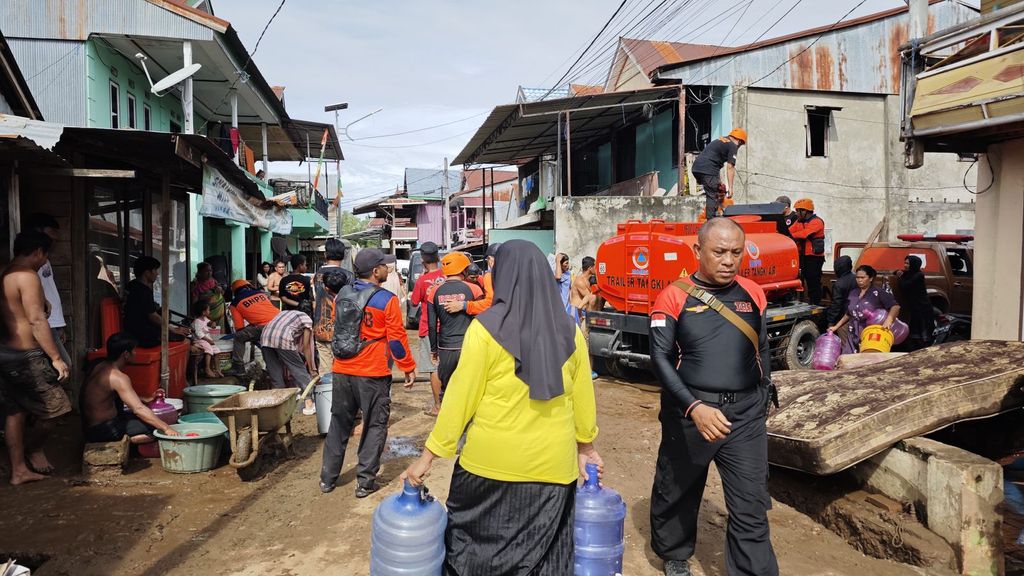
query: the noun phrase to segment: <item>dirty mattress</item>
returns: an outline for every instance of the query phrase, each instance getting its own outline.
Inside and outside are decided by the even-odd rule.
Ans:
[[[772,464],[819,475],[836,473],[876,454],[903,439],[928,433],[959,421],[995,415],[1024,405],[1024,342],[968,341],[942,345],[919,351],[879,364],[832,372],[802,371],[776,372],[773,378],[778,386],[781,408],[768,419],[769,460]]]

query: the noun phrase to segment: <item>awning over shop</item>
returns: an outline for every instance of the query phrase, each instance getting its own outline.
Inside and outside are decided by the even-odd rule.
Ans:
[[[572,121],[571,136],[575,148],[586,145],[591,139],[605,135],[613,128],[635,123],[649,113],[645,105],[654,105],[679,99],[679,87],[669,87],[619,92],[518,104],[497,106],[462,151],[455,158],[451,165],[496,164],[523,164],[543,155],[557,153],[559,114],[569,112]]]
[[[72,170],[71,174],[107,169],[110,173],[139,169],[167,175],[176,186],[189,192],[205,194],[202,211],[203,215],[229,219],[282,234],[290,234],[292,226],[291,214],[287,210],[265,200],[256,183],[208,138],[201,136],[140,131],[65,127],[58,124],[29,120],[0,114],[0,161],[29,160],[40,165]],[[79,160],[86,155],[89,160]]]

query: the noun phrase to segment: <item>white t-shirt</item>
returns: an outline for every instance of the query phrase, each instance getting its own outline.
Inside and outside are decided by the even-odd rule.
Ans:
[[[62,306],[58,290],[55,282],[53,269],[48,259],[38,271],[45,297],[50,306],[50,313],[48,321],[51,328],[62,328],[66,327],[66,321],[63,314]]]

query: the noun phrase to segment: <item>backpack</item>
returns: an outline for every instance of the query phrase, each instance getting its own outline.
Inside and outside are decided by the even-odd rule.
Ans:
[[[335,320],[332,347],[332,351],[335,357],[341,359],[347,359],[357,357],[367,345],[381,339],[363,340],[361,332],[365,315],[365,309],[369,302],[377,292],[381,291],[381,287],[368,287],[358,291],[353,285],[346,285],[338,294],[334,303]]]

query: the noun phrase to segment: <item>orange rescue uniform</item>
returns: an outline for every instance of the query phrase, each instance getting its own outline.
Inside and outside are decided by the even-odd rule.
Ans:
[[[368,343],[356,357],[344,359],[335,358],[332,371],[350,376],[373,377],[391,376],[391,369],[388,364],[389,358],[394,359],[395,363],[401,371],[407,373],[415,371],[416,364],[410,350],[398,299],[394,294],[381,288],[369,301],[365,309],[363,323],[361,330],[361,338]],[[360,280],[355,283],[356,290],[371,289],[370,284]]]

